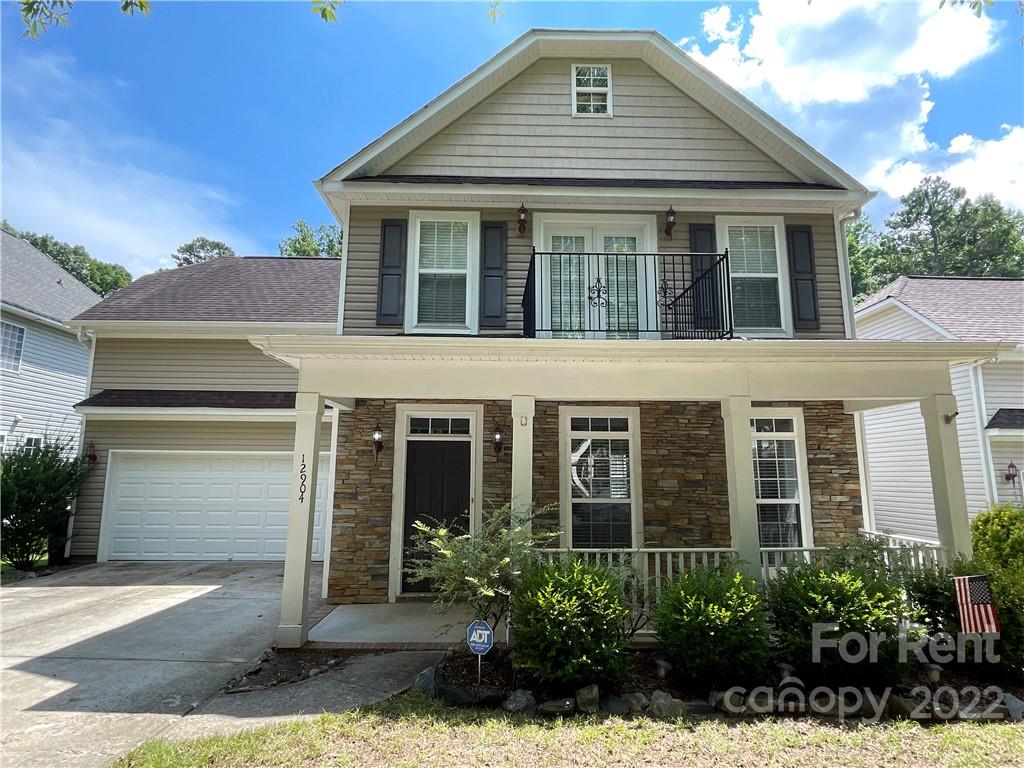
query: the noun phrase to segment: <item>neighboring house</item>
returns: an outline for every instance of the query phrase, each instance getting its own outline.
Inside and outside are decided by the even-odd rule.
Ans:
[[[70,319],[100,301],[101,297],[72,276],[46,255],[24,241],[2,230],[0,242],[0,385],[0,440],[5,449],[19,443],[41,444],[45,438],[66,440],[77,450],[80,433],[80,418],[73,406],[85,395],[91,350],[68,325]]]
[[[324,594],[334,603],[396,601],[424,591],[403,572],[413,521],[425,516],[474,529],[488,503],[536,504],[547,509],[532,525],[560,530],[560,548],[597,554],[630,549],[659,579],[735,551],[753,574],[769,571],[784,555],[844,541],[863,527],[854,412],[883,402],[921,401],[935,449],[930,453],[943,545],[950,553],[970,550],[948,364],[992,356],[997,343],[856,341],[843,225],[873,194],[656,32],[538,30],[524,36],[315,183],[345,232],[340,261],[230,258],[144,277],[76,319],[97,345],[89,398],[79,408],[100,464],[79,501],[71,549],[77,557],[108,559],[286,559],[279,644],[304,642],[309,558],[325,558]]]
[[[957,424],[968,512],[972,517],[998,501],[1022,501],[1020,477],[1012,479],[1012,465],[1024,468],[1024,279],[913,276],[901,277],[858,305],[855,316],[858,339],[1004,341],[1017,345],[993,359],[951,364],[950,374],[959,412]],[[934,540],[937,536],[924,426],[916,402],[863,412],[867,512],[866,524],[871,530]]]

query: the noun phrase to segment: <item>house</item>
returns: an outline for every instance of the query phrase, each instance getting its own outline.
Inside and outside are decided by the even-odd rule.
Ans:
[[[972,517],[997,502],[1022,502],[1020,477],[1014,477],[1014,468],[1024,466],[1024,280],[1007,278],[909,276],[900,278],[859,304],[854,312],[858,339],[1004,341],[1015,345],[995,358],[951,364],[950,375],[959,415],[956,421],[968,512]],[[911,403],[862,412],[859,416],[863,433],[866,525],[870,530],[932,540],[937,538],[924,427],[918,405]]]
[[[83,559],[284,558],[280,646],[297,646],[307,639],[306,591],[312,558],[324,558],[324,595],[333,603],[384,603],[414,598],[425,590],[402,571],[413,521],[425,516],[473,529],[489,503],[535,504],[551,511],[532,524],[560,531],[559,547],[595,556],[629,549],[659,580],[732,551],[758,576],[786,557],[840,542],[863,527],[854,413],[883,404],[919,401],[925,418],[940,540],[945,553],[970,551],[949,364],[993,357],[1001,347],[993,342],[856,341],[843,226],[873,193],[654,31],[532,30],[315,183],[345,233],[340,261],[228,258],[143,278],[76,319],[97,345],[89,396],[79,407],[100,465],[79,502],[71,550]]]
[[[73,407],[85,394],[90,360],[90,347],[82,343],[68,324],[72,317],[100,301],[101,297],[71,275],[49,257],[18,237],[2,230],[0,237],[0,374],[0,446],[6,448],[15,444],[41,445],[45,438],[66,440],[76,451],[79,442],[80,418]]]

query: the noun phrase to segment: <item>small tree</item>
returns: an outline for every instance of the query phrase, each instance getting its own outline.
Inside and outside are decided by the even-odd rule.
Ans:
[[[343,237],[341,228],[337,224],[319,226],[314,229],[304,219],[300,219],[292,226],[295,234],[285,237],[279,243],[279,252],[281,256],[293,258],[340,258],[342,254],[342,245]]]
[[[225,243],[200,236],[189,242],[179,246],[172,256],[177,267],[188,266],[205,262],[220,257],[231,257],[236,255],[233,249]]]
[[[558,533],[532,534],[529,525],[535,513],[530,509],[514,509],[507,504],[485,513],[482,525],[471,534],[442,525],[433,526],[420,519],[414,523],[413,553],[406,570],[413,578],[431,582],[438,595],[437,600],[446,610],[455,604],[466,604],[472,609],[476,618],[486,619],[494,628],[507,616],[513,590],[524,567],[540,562],[541,556],[538,546],[556,537]]]
[[[70,504],[77,495],[91,465],[87,458],[76,456],[69,441],[45,438],[42,447],[32,447],[22,444],[4,453],[0,461],[0,496],[2,500],[2,538],[0,542],[0,558],[20,570],[31,570],[41,556],[66,543]]]

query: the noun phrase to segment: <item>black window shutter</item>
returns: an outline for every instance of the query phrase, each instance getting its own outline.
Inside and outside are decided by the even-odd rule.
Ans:
[[[407,245],[407,220],[386,219],[381,221],[378,295],[377,310],[377,324],[381,326],[402,326],[404,321],[405,276]]]
[[[492,328],[502,328],[506,326],[507,280],[507,226],[505,222],[481,222],[481,265],[479,319],[481,327]]]
[[[717,260],[714,225],[709,223],[692,223],[689,225],[690,249],[692,255],[692,279],[697,283],[694,289],[694,329],[710,330],[719,328],[719,319],[721,315],[719,304],[720,291],[717,282],[717,276],[713,273],[703,278],[699,276],[710,269]]]
[[[812,228],[807,225],[788,225],[786,229],[794,323],[794,328],[800,330],[812,330],[820,328],[820,319],[818,303]]]

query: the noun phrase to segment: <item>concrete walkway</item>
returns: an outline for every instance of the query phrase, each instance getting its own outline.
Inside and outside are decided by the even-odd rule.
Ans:
[[[432,662],[409,658],[387,679],[387,657],[375,657],[384,669],[343,668],[303,684],[255,694],[216,695],[223,685],[244,671],[272,643],[278,618],[282,564],[194,563],[110,563],[90,566],[0,587],[0,763],[6,768],[101,767],[147,739],[163,736],[179,738],[247,727],[323,709],[342,709],[378,700],[410,684],[416,673]],[[311,583],[315,610],[319,601],[320,565],[315,566]]]

